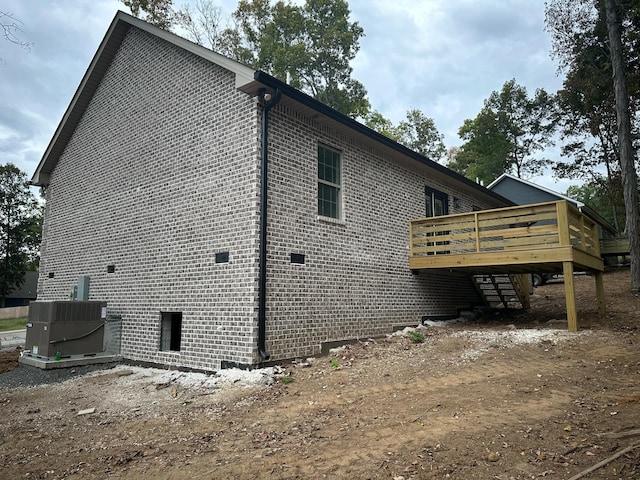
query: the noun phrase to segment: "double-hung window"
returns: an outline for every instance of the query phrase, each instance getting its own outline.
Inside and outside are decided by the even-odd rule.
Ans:
[[[318,215],[320,216],[338,219],[341,217],[341,160],[340,153],[325,146],[319,145],[318,148]]]

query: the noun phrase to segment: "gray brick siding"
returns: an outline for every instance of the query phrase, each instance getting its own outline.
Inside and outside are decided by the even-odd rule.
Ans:
[[[408,267],[408,220],[425,216],[425,185],[449,194],[450,213],[470,211],[477,201],[430,177],[434,172],[373,149],[283,107],[272,113],[270,133],[272,141],[270,156],[269,252],[267,322],[267,348],[275,358],[297,357],[318,352],[322,342],[379,335],[391,332],[394,326],[414,325],[425,315],[455,315],[458,309],[478,300],[476,291],[466,275],[454,274],[412,274]],[[343,217],[340,221],[329,221],[317,216],[317,150],[319,143],[341,152]],[[302,265],[290,263],[290,253],[304,253],[306,262]]]
[[[38,300],[64,299],[80,274],[91,276],[90,300],[107,300],[109,314],[123,317],[121,353],[131,359],[210,369],[218,368],[222,359],[245,363],[252,362],[255,324],[257,264],[258,117],[255,100],[235,90],[233,74],[132,27],[54,171],[48,189]],[[161,311],[183,312],[181,353],[159,352]],[[229,263],[215,264],[215,253],[229,251]],[[115,273],[107,273],[107,265],[115,265]]]
[[[114,339],[121,327],[120,351],[125,358],[193,368],[218,369],[223,361],[256,364],[258,266],[260,150],[260,110],[255,100],[236,90],[232,73],[132,27],[53,172],[48,186],[38,300],[64,300],[80,274],[91,276],[90,299],[108,302],[108,314],[122,319],[121,326],[112,325]],[[443,175],[435,179],[431,170],[369,146],[279,105],[271,111],[267,296],[267,349],[275,360],[318,353],[322,342],[385,334],[400,325],[416,324],[423,315],[452,315],[478,298],[469,278],[459,275],[412,275],[408,267],[408,220],[425,215],[425,184],[448,193],[451,213],[485,206],[454,190]],[[317,150],[319,142],[341,152],[343,218],[336,222],[317,217]],[[182,312],[182,339],[180,352],[160,351],[161,312]],[[290,253],[305,254],[305,265],[291,264]],[[229,263],[215,263],[216,253],[229,252]],[[108,349],[119,348],[114,340]]]

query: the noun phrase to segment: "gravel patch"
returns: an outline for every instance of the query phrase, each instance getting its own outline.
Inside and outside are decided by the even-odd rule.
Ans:
[[[112,369],[114,365],[97,364],[78,367],[52,369],[46,370],[31,366],[21,364],[20,366],[6,373],[0,374],[0,389],[7,389],[23,387],[33,387],[41,385],[55,384],[96,371]]]

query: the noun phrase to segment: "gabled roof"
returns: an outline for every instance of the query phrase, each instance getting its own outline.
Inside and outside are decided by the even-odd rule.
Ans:
[[[602,227],[608,230],[610,233],[615,234],[615,229],[607,220],[602,217],[590,207],[584,203],[542,186],[533,183],[506,173],[504,173],[486,187],[490,190],[494,190],[501,182],[514,182],[519,183],[556,197],[559,200],[566,200]]]
[[[101,81],[130,28],[138,28],[224,68],[236,75],[236,88],[252,96],[258,95],[261,89],[272,93],[280,89],[282,96],[281,103],[307,114],[314,119],[348,135],[400,155],[410,161],[414,161],[431,169],[434,178],[454,183],[456,187],[469,191],[497,206],[514,205],[512,201],[421,155],[375,131],[266,73],[261,71],[257,71],[167,31],[120,11],[115,16],[69,105],[30,182],[35,185],[44,186],[48,185],[50,175],[82,117]]]
[[[251,89],[254,82],[254,70],[239,63],[167,31],[163,30],[123,12],[118,10],[114,18],[78,87],[39,164],[31,180],[32,185],[45,186],[49,184],[49,177],[95,93],[103,77],[115,56],[127,33],[132,26],[138,28],[214,63],[228,70],[236,75],[236,87],[242,90]]]

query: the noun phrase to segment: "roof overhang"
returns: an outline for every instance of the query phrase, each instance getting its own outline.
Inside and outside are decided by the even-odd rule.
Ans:
[[[515,205],[512,201],[486,188],[438,163],[433,161],[381,134],[348,116],[343,114],[268,74],[262,71],[256,71],[254,77],[257,82],[256,88],[267,87],[272,92],[279,89],[282,96],[281,103],[290,107],[314,120],[327,125],[333,129],[342,132],[363,142],[388,152],[395,158],[414,166],[427,167],[432,178],[439,180],[453,188],[469,192],[482,199],[495,207],[510,206]],[[258,94],[258,90],[246,89],[247,93]]]
[[[34,185],[47,186],[54,168],[67,145],[130,28],[138,28],[224,68],[235,74],[235,87],[252,97],[258,95],[261,90],[281,91],[282,103],[310,118],[350,137],[355,137],[360,141],[388,153],[395,159],[413,167],[427,168],[431,178],[438,180],[454,189],[470,193],[494,207],[511,206],[513,202],[392,140],[262,71],[257,71],[165,30],[159,28],[120,11],[115,16],[72,99],[31,180]]]

